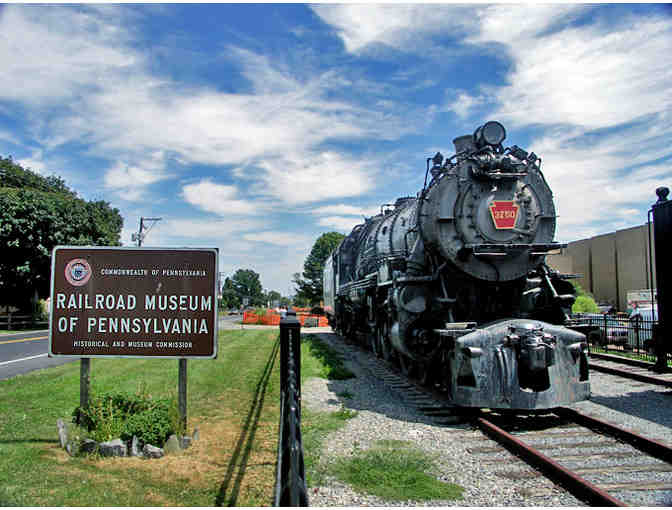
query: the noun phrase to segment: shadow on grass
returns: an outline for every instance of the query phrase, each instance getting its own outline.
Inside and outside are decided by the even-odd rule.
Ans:
[[[307,335],[301,338],[303,344],[308,347],[310,354],[319,360],[324,367],[324,377],[331,380],[343,380],[352,378],[356,375],[346,368],[340,355],[328,345],[313,335]]]
[[[241,484],[248,466],[248,462],[254,439],[257,430],[259,418],[262,411],[267,388],[274,365],[278,354],[280,341],[278,336],[263,372],[256,386],[254,397],[241,432],[230,460],[225,477],[215,501],[215,506],[236,506]]]

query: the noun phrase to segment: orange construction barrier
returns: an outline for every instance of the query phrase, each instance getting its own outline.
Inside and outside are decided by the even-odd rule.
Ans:
[[[276,326],[280,324],[282,317],[281,315],[276,313],[271,310],[267,310],[262,316],[252,311],[245,311],[243,315],[243,324],[259,324]],[[324,327],[328,326],[328,322],[327,317],[311,314],[307,311],[309,309],[299,309],[303,311],[297,312],[297,319],[303,327],[305,325],[306,319],[310,318],[309,325],[311,326]]]

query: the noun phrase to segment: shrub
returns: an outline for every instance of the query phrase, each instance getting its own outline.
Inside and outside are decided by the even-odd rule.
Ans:
[[[87,408],[76,407],[72,414],[74,423],[86,429],[90,434],[91,438],[98,442],[119,438],[129,440],[135,435],[143,442],[162,447],[169,435],[178,432],[179,416],[174,399],[160,399],[152,400],[150,395],[139,391],[135,396],[122,393],[112,393],[92,397]]]
[[[599,309],[597,305],[592,297],[587,295],[577,297],[572,307],[572,313],[599,313]]]
[[[174,407],[169,399],[155,401],[151,407],[137,414],[134,414],[128,417],[121,432],[121,439],[125,441],[131,440],[134,435],[143,443],[161,447],[172,433],[176,432],[174,416]]]

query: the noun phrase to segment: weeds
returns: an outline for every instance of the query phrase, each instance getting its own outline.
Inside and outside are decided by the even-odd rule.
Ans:
[[[317,360],[320,365],[319,371],[316,375],[320,377],[332,380],[342,380],[354,378],[355,374],[346,368],[341,357],[338,352],[333,349],[313,335],[308,335],[302,339],[303,348],[307,347],[308,354]]]
[[[182,432],[179,428],[179,413],[177,409],[177,404],[174,398],[160,399],[153,399],[143,388],[134,395],[122,393],[110,393],[92,397],[88,407],[84,408],[78,406],[72,413],[74,423],[87,431],[89,437],[97,442],[102,442],[117,438],[127,441],[136,436],[143,443],[161,447],[171,434]]]
[[[462,499],[463,488],[457,485],[442,482],[430,474],[433,469],[432,458],[409,442],[392,440],[380,440],[370,450],[361,450],[357,448],[354,456],[336,461],[329,469],[333,475],[357,489],[380,497],[389,501],[408,501],[447,500]]]

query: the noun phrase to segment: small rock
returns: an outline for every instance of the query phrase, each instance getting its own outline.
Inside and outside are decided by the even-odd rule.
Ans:
[[[68,436],[66,427],[62,419],[58,419],[57,422],[58,432],[61,448],[65,448],[68,443]]]
[[[200,433],[198,427],[196,427],[192,435],[193,441],[198,441],[200,437]]]
[[[116,439],[109,441],[100,443],[99,448],[101,456],[111,456],[122,457],[127,456],[127,447],[125,443],[120,439]]]
[[[84,439],[81,444],[80,447],[80,451],[84,453],[91,453],[95,452],[98,448],[98,444],[95,440],[91,439]]]
[[[143,455],[148,458],[160,458],[164,456],[164,449],[156,447],[150,444],[144,444],[142,451]]]
[[[172,433],[164,445],[164,450],[166,455],[179,452],[180,450],[180,444],[176,435]]]
[[[139,447],[139,442],[138,437],[134,435],[131,442],[130,455],[134,457],[138,457],[142,456],[142,452]]]
[[[188,436],[181,436],[179,441],[181,449],[185,449],[191,446],[192,442],[192,437]]]

